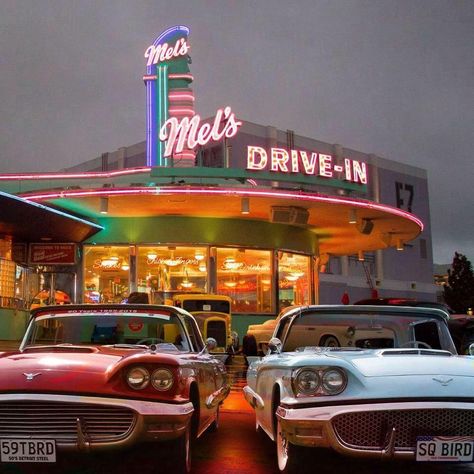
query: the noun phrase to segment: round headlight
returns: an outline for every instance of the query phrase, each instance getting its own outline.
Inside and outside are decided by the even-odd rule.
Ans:
[[[126,378],[128,384],[132,389],[139,390],[144,388],[148,385],[150,377],[149,372],[145,368],[141,367],[134,367],[128,371]]]
[[[343,371],[339,369],[328,369],[323,372],[322,378],[322,386],[325,391],[329,394],[335,394],[339,393],[343,391],[345,387],[347,382],[346,377]]]
[[[295,388],[297,392],[306,395],[312,395],[316,394],[320,384],[320,378],[317,372],[313,370],[309,369],[302,369],[297,375],[295,381]]]
[[[156,390],[163,391],[169,390],[173,384],[173,374],[167,369],[156,369],[152,374],[151,378],[151,382],[153,386]]]

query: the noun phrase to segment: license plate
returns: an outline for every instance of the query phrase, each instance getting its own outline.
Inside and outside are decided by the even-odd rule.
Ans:
[[[472,462],[474,453],[474,438],[470,437],[440,437],[425,436],[421,437],[417,437],[416,456],[416,461],[441,462]]]
[[[22,439],[0,439],[0,445],[1,461],[13,463],[20,462],[56,462],[56,446],[54,440]]]

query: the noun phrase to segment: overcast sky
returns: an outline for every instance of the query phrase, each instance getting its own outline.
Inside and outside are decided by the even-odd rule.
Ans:
[[[474,0],[189,0],[0,0],[0,172],[56,171],[145,139],[144,50],[166,28],[180,23],[189,27],[197,113],[208,118],[221,106],[230,105],[240,119],[291,130],[296,133],[426,169],[428,173],[435,263],[450,263],[456,250],[466,255],[474,264],[474,168],[472,154],[474,147]]]

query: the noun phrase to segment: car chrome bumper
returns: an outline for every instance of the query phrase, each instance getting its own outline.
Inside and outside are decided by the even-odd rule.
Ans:
[[[402,418],[406,413],[417,413],[422,409],[436,417],[437,413],[446,413],[446,410],[459,414],[469,413],[470,419],[474,421],[474,403],[438,402],[412,402],[408,403],[386,403],[333,406],[301,408],[287,408],[280,406],[277,410],[277,416],[280,420],[284,437],[291,443],[302,446],[331,448],[344,455],[368,458],[395,458],[411,460],[415,458],[415,446],[409,445],[397,446],[396,440],[399,435],[396,427],[389,424],[384,428],[380,443],[376,446],[365,445],[347,441],[338,431],[335,421],[337,417],[346,415],[359,414],[363,417],[368,412],[380,415],[389,412],[394,416]],[[418,435],[436,435],[436,433],[426,432]],[[373,431],[378,427],[372,426]]]
[[[35,427],[38,431],[20,432],[16,429],[9,433],[0,420],[0,438],[49,439],[54,439],[58,450],[79,451],[92,451],[128,447],[141,442],[173,440],[181,436],[190,422],[193,411],[193,403],[176,404],[138,400],[87,396],[43,394],[1,394],[0,399],[0,409],[19,404],[29,404],[33,407],[38,406],[45,410],[47,417],[49,408],[54,412],[58,406],[71,408],[67,421],[63,423],[62,431],[47,430],[40,424],[49,422],[43,418],[41,422],[36,422]],[[128,421],[121,433],[112,435],[109,434],[108,420],[99,419],[104,431],[99,434],[93,431],[87,419],[88,415],[97,417],[101,407],[105,410],[118,410],[120,417],[127,416]],[[21,410],[17,410],[17,414],[12,415],[21,423],[22,417]],[[43,435],[44,431],[48,431],[48,436]],[[112,425],[116,422],[112,418]],[[48,417],[54,418],[55,414]]]

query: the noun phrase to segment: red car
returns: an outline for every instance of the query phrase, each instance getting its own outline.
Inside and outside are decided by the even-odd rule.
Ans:
[[[217,428],[220,404],[229,392],[224,364],[208,354],[215,341],[208,339],[205,346],[194,318],[181,308],[139,304],[117,305],[67,305],[43,307],[34,310],[26,333],[18,351],[0,354],[0,464],[21,462],[56,463],[56,454],[63,451],[94,451],[125,448],[143,442],[171,441],[176,462],[174,472],[190,472],[190,439],[201,435],[208,428]]]

